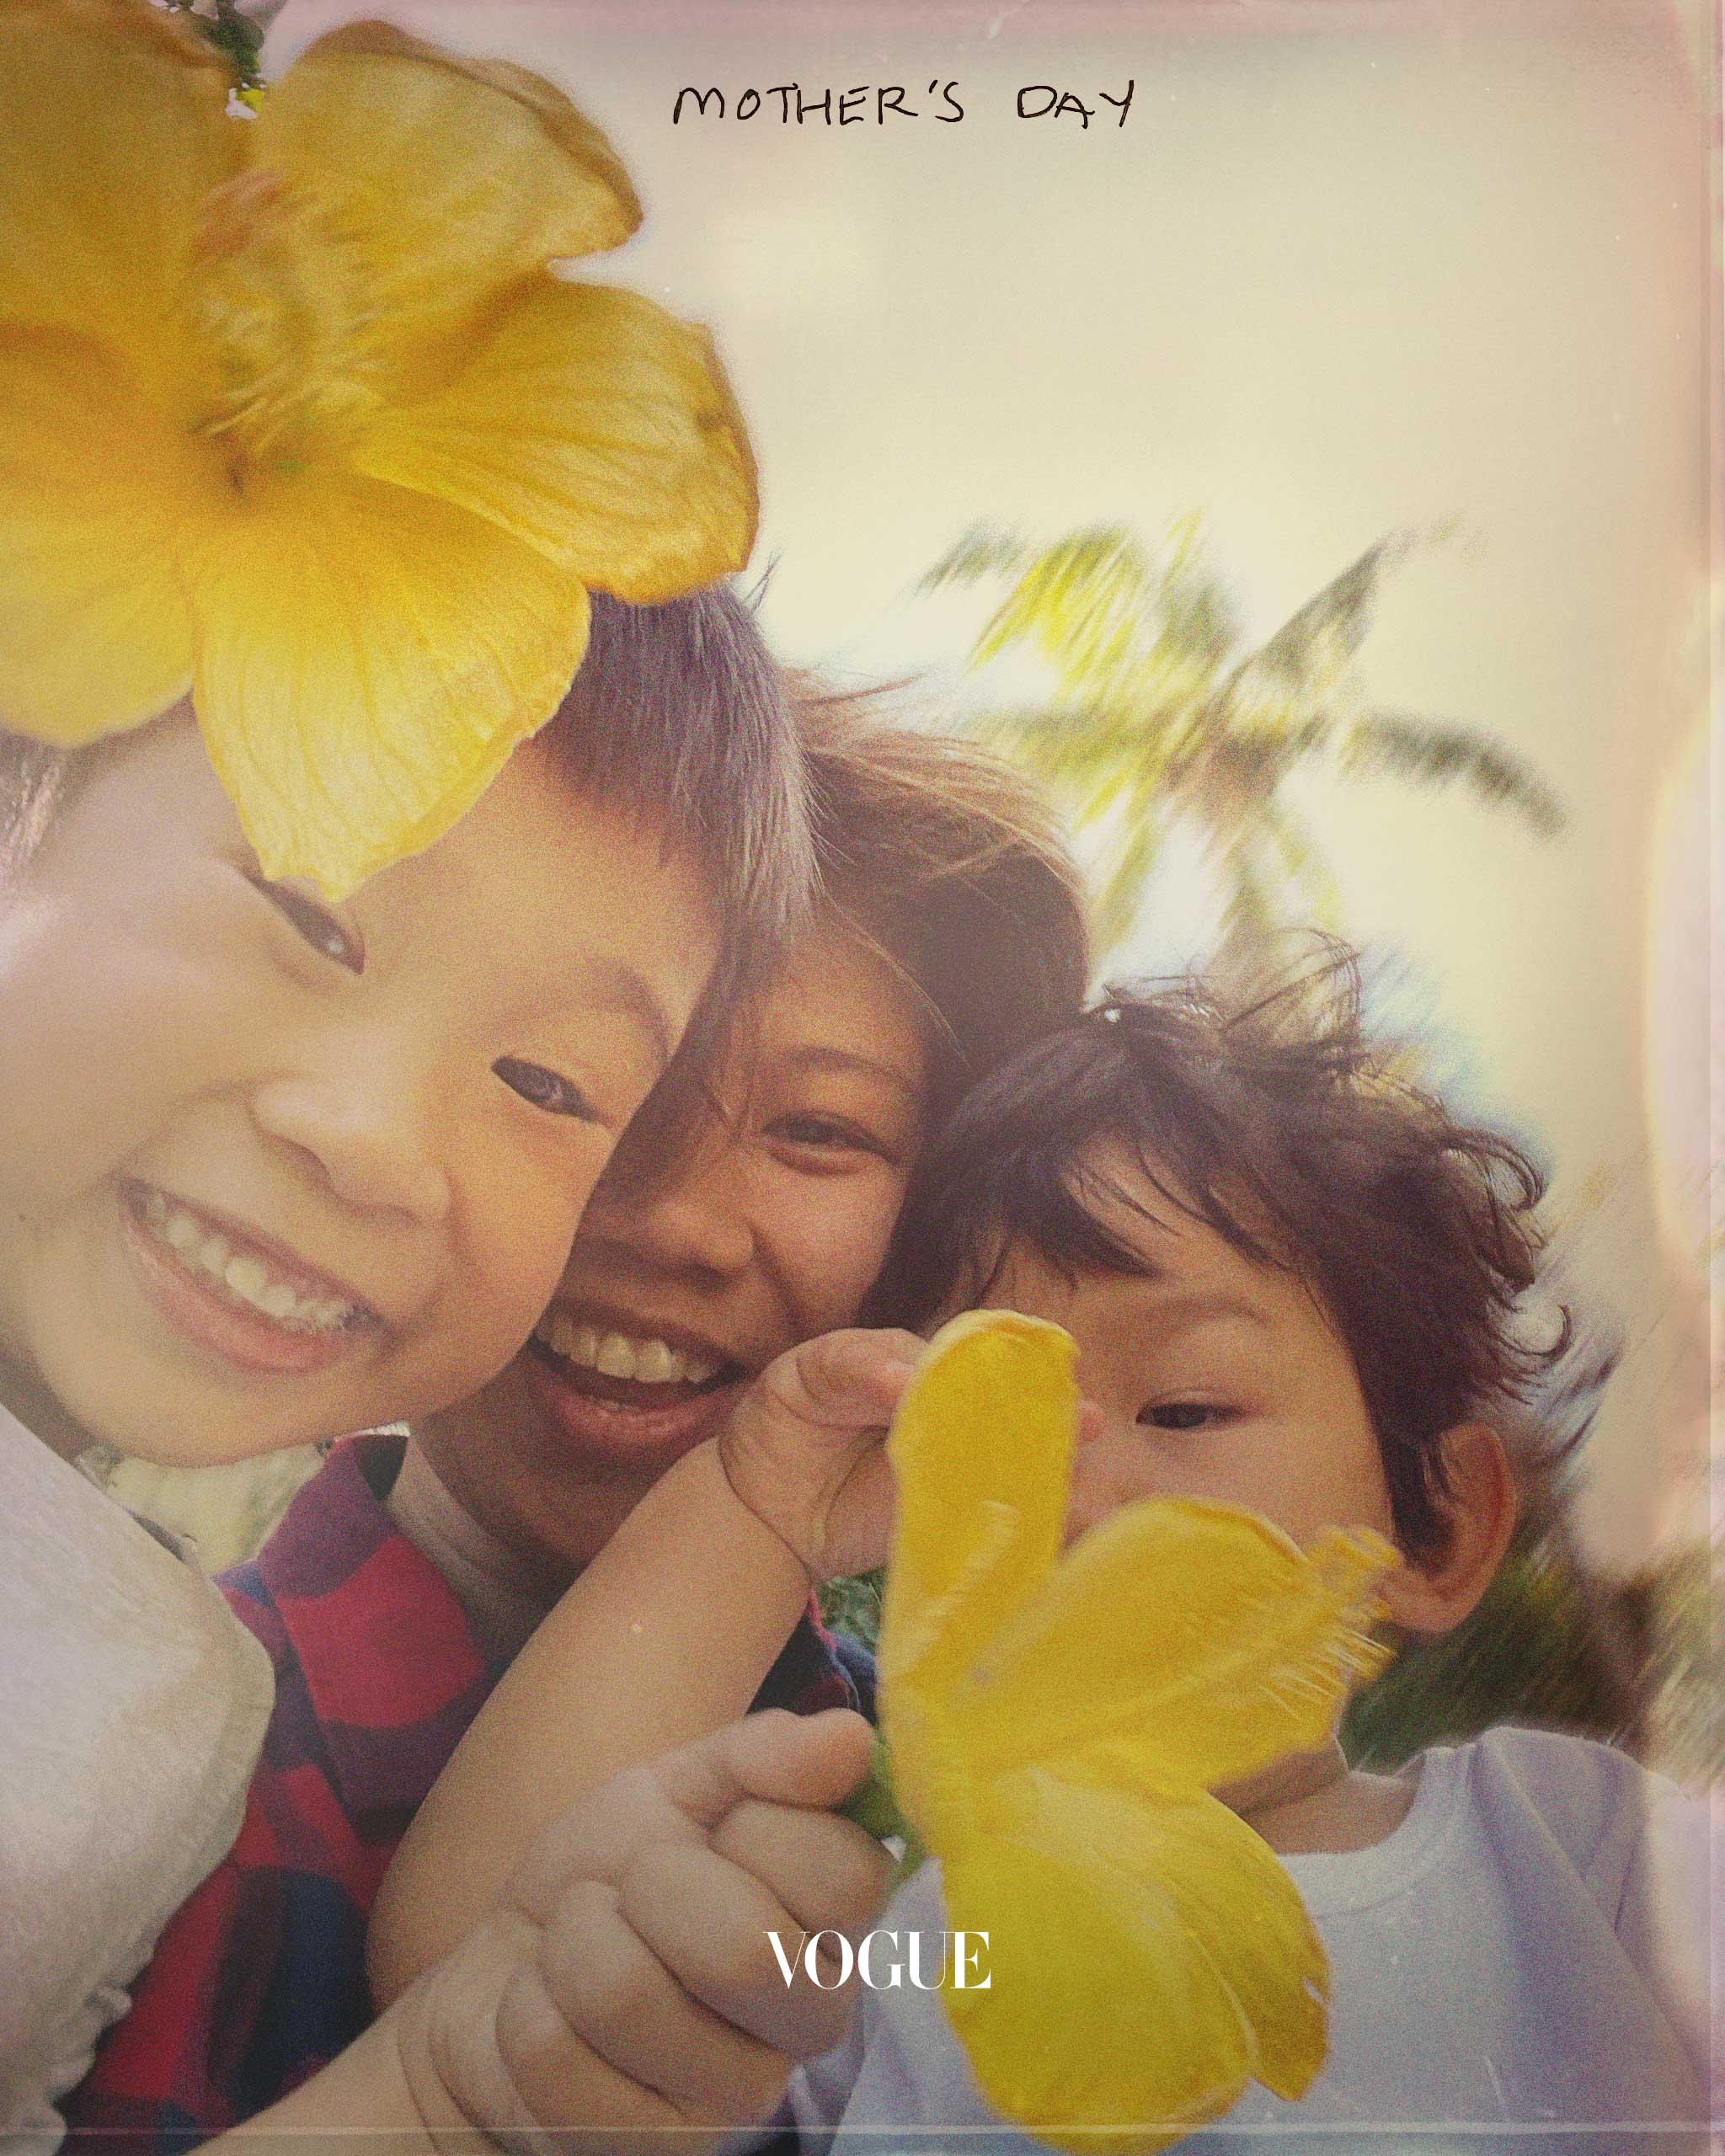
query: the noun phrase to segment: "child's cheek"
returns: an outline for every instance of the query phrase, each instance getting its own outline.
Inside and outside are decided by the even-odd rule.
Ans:
[[[471,1151],[457,1171],[462,1192],[460,1261],[451,1268],[451,1288],[442,1304],[446,1374],[438,1385],[444,1396],[419,1411],[451,1404],[491,1380],[524,1345],[562,1278],[581,1217],[614,1145],[610,1134],[597,1125],[558,1129],[547,1117],[548,1129],[531,1132],[528,1143]]]

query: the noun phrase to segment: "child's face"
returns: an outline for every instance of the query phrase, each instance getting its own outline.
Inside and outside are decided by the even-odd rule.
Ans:
[[[659,835],[579,798],[532,748],[519,752],[477,808],[446,837],[331,908],[298,887],[266,887],[189,720],[159,727],[90,777],[15,886],[0,894],[0,1362],[21,1399],[40,1388],[81,1430],[164,1462],[226,1460],[427,1411],[479,1385],[523,1340],[557,1280],[579,1214],[618,1134],[667,1062],[713,965],[717,931],[698,874],[686,861],[661,858]]]
[[[1226,1502],[1267,1517],[1302,1545],[1327,1524],[1367,1525],[1391,1534],[1391,1506],[1377,1444],[1348,1352],[1296,1275],[1252,1262],[1209,1228],[1176,1209],[1124,1157],[1103,1148],[1095,1163],[1154,1219],[1110,1199],[1098,1208],[1108,1226],[1144,1254],[1155,1269],[1144,1277],[1086,1272],[1070,1282],[1030,1248],[1012,1248],[987,1302],[1059,1322],[1079,1346],[1078,1384],[1104,1417],[1100,1431],[1081,1447],[1075,1464],[1069,1540],[1134,1499],[1178,1495]]]
[[[583,1223],[562,1281],[531,1343],[480,1397],[433,1418],[415,1433],[442,1480],[500,1541],[558,1574],[579,1564],[668,1466],[720,1425],[743,1386],[776,1356],[814,1334],[850,1324],[880,1267],[922,1134],[927,1075],[923,1040],[909,990],[879,959],[838,931],[815,927],[783,963],[766,998],[747,1063],[721,1083],[713,1118],[674,1176],[646,1192],[602,1183]]]

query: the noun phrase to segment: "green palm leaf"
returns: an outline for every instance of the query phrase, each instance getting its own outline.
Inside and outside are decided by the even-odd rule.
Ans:
[[[1338,746],[1340,766],[1356,776],[1388,776],[1425,785],[1465,785],[1490,806],[1515,809],[1541,836],[1553,836],[1564,827],[1566,814],[1559,798],[1529,760],[1466,725],[1408,714],[1375,711],[1353,722]]]
[[[1131,931],[1170,829],[1183,823],[1204,832],[1226,894],[1220,960],[1245,979],[1294,910],[1328,927],[1341,926],[1340,897],[1326,862],[1281,795],[1284,781],[1301,766],[1326,761],[1349,776],[1387,776],[1423,785],[1462,784],[1489,807],[1511,808],[1543,837],[1562,830],[1564,813],[1555,792],[1531,764],[1482,733],[1452,721],[1365,707],[1354,669],[1386,576],[1427,533],[1393,531],[1367,549],[1301,606],[1258,648],[1239,657],[1240,628],[1227,589],[1205,560],[1199,516],[1174,523],[1151,551],[1124,526],[1086,527],[1039,549],[996,528],[975,527],[922,579],[920,590],[1004,582],[1007,588],[969,655],[974,669],[1014,649],[1034,654],[1055,675],[1050,702],[979,713],[975,728],[1009,756],[1047,781],[1079,826],[1103,825],[1108,833],[1097,924],[1103,951]]]

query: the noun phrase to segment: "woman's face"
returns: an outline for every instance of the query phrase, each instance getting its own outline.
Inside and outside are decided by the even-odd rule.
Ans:
[[[782,1352],[814,1335],[852,1322],[881,1264],[923,1133],[927,1072],[922,1037],[909,989],[837,925],[810,932],[774,979],[747,1062],[718,1086],[714,1110],[675,1179],[643,1193],[601,1181],[556,1294],[527,1348],[475,1398],[427,1421],[415,1433],[439,1476],[470,1513],[510,1549],[556,1575],[584,1563],[631,1506],[679,1456],[717,1429],[738,1390]]]

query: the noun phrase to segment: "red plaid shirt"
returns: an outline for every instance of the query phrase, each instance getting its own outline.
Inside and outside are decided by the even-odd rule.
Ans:
[[[376,1892],[404,1830],[498,1678],[462,1608],[435,1567],[394,1525],[384,1501],[401,1460],[402,1438],[370,1434],[345,1441],[298,1495],[259,1556],[222,1580],[232,1606],[270,1652],[277,1683],[275,1709],[233,1851],[171,1920],[134,1992],[131,2009],[103,2044],[91,2074],[63,2105],[70,2130],[108,2152],[179,2150],[250,2117],[300,2084],[354,2041],[371,2017],[363,1962],[367,1919]],[[811,1611],[791,1637],[755,1702],[807,1711],[858,1703],[867,1661],[854,1684]]]

